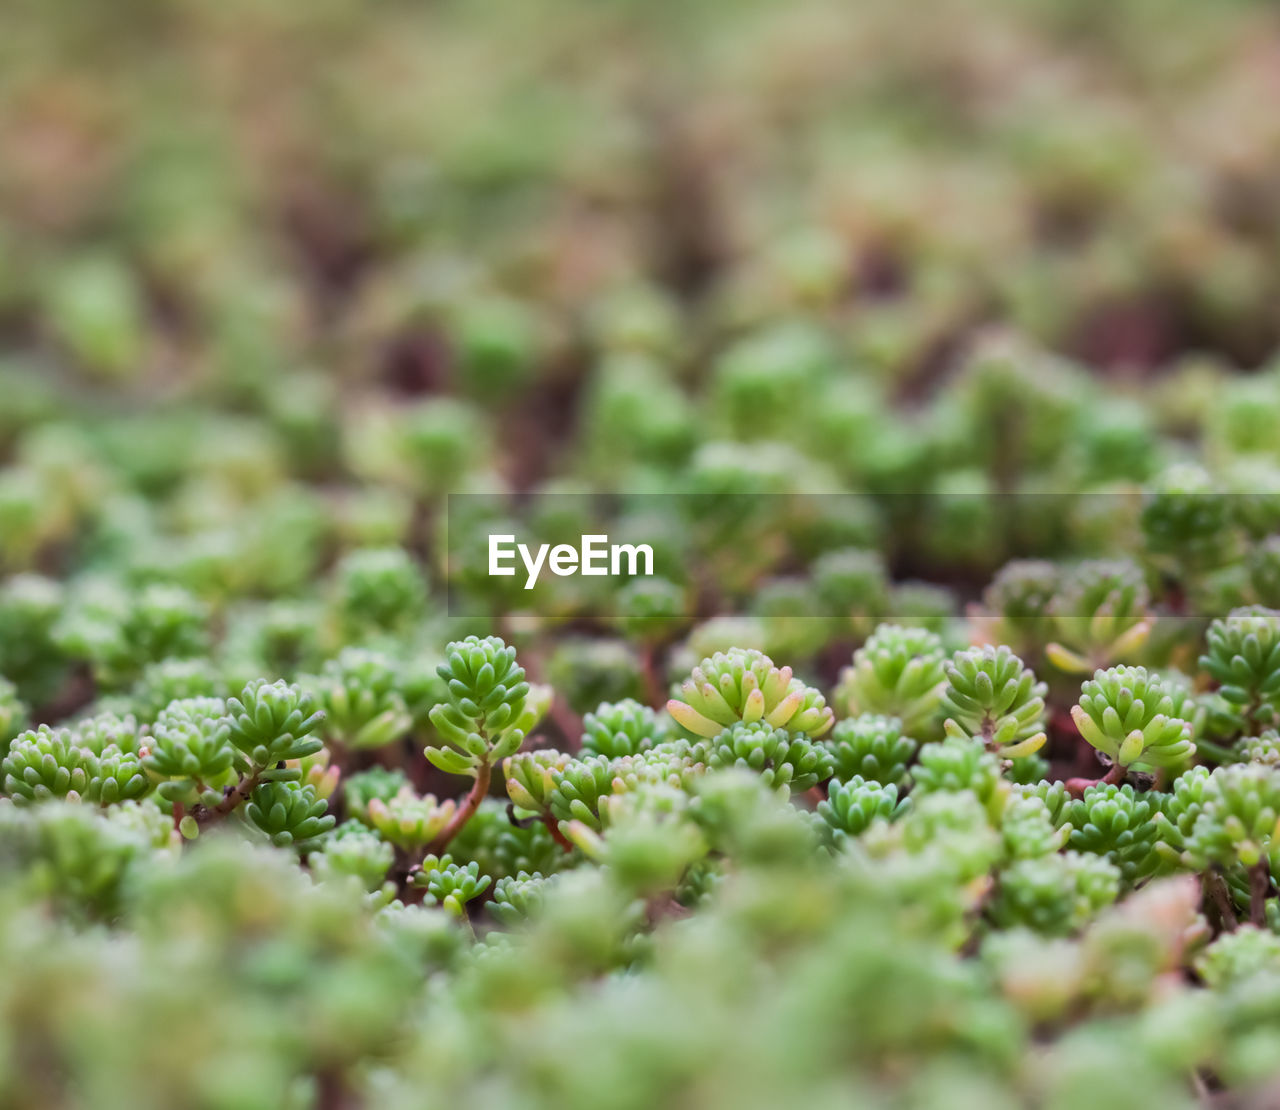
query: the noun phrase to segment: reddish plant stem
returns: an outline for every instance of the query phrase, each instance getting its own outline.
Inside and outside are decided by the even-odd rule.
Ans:
[[[542,819],[553,839],[566,853],[571,853],[575,846],[568,840],[558,828],[558,824],[550,814],[545,814]]]
[[[1212,901],[1218,913],[1223,929],[1227,931],[1234,931],[1238,925],[1238,919],[1231,901],[1230,895],[1224,880],[1220,874],[1215,871],[1206,871],[1202,877],[1202,885]]]
[[[415,876],[420,870],[417,864],[404,874],[399,884],[400,900],[406,905],[418,905],[424,900],[427,890],[425,886],[419,886],[414,880]]]
[[[356,1105],[344,1072],[340,1066],[330,1066],[322,1069],[316,1073],[316,1110],[349,1110]]]
[[[1106,784],[1118,785],[1122,783],[1127,773],[1127,767],[1114,762],[1103,776],[1093,780],[1085,778],[1073,778],[1066,780],[1065,785],[1068,792],[1075,796],[1080,796],[1088,787]]]
[[[566,703],[562,700],[559,694],[554,694],[549,711],[550,717],[562,734],[566,742],[566,746],[575,751],[581,748],[583,726],[581,717]]]
[[[446,826],[431,843],[428,849],[428,854],[440,855],[461,830],[474,814],[489,790],[492,769],[491,764],[486,761],[479,765],[473,785],[464,802],[456,811]]]
[[[1266,900],[1270,892],[1270,871],[1268,862],[1265,858],[1249,868],[1250,886],[1250,920],[1253,925],[1264,928],[1266,924]]]
[[[223,819],[249,797],[259,780],[260,771],[256,770],[251,773],[244,775],[234,787],[227,789],[221,801],[213,807],[200,805],[193,808],[192,815],[201,829]]]
[[[639,656],[642,680],[646,702],[652,708],[660,708],[666,703],[666,697],[658,675],[656,655],[658,646],[652,641],[645,641],[640,645]]]

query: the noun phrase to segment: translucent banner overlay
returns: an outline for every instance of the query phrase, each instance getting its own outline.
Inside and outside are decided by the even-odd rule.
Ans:
[[[562,621],[628,622],[663,619],[704,619],[729,612],[798,619],[913,620],[992,611],[1009,620],[1037,620],[1047,611],[1057,621],[1128,620],[1130,614],[1150,612],[1189,618],[1206,617],[1238,604],[1280,604],[1280,494],[1092,492],[806,494],[744,492],[731,487],[717,493],[449,495],[434,561],[444,576],[450,617],[526,614]]]

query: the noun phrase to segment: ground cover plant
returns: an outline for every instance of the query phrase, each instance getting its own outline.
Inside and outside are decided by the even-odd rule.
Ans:
[[[1273,1107],[1280,1085],[1280,131],[1280,19],[1271,5],[1017,0],[617,3],[196,3],[191,0],[16,2],[0,18],[0,1049],[0,1107],[44,1108],[807,1107]],[[594,576],[488,572],[491,536],[550,546],[598,535],[651,547],[652,565]]]

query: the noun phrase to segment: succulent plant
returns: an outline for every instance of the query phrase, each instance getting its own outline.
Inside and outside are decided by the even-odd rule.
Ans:
[[[1187,861],[1198,871],[1212,865],[1240,864],[1247,868],[1266,862],[1271,853],[1280,848],[1277,838],[1277,824],[1280,820],[1280,772],[1266,766],[1250,764],[1218,768],[1206,779],[1202,805],[1186,839]]]
[[[1087,2],[904,4],[462,4],[134,3],[6,4],[0,85],[0,1102],[6,1107],[244,1108],[715,1106],[1264,1107],[1280,1087],[1280,495],[1276,112],[1274,5]],[[599,540],[647,545],[653,557],[597,575],[554,554]],[[541,569],[493,576],[490,539],[509,535]]]
[[[1118,867],[1125,881],[1132,883],[1155,869],[1154,843],[1158,830],[1153,820],[1159,798],[1136,795],[1132,786],[1104,784],[1087,788],[1080,797],[1066,807],[1064,815],[1071,828],[1069,847],[1106,857]]]
[[[521,871],[515,875],[499,878],[495,884],[491,911],[499,921],[509,927],[514,927],[528,920],[539,912],[545,900],[547,881],[541,873]]]
[[[717,653],[703,660],[679,687],[680,697],[669,700],[666,708],[680,725],[698,736],[713,737],[738,721],[749,724],[757,722],[818,738],[834,724],[834,715],[819,692],[794,677],[789,667],[776,667],[770,658],[759,651],[736,649],[726,653]]]
[[[7,747],[9,742],[23,730],[27,717],[27,709],[18,697],[16,685],[0,677],[0,746]]]
[[[616,603],[618,615],[617,622],[623,633],[631,639],[646,642],[666,638],[684,623],[687,603],[685,590],[670,580],[656,576],[634,579],[619,588]]]
[[[814,561],[810,569],[817,597],[826,609],[838,616],[851,631],[865,635],[877,620],[884,616],[891,606],[888,577],[883,560],[878,552],[859,548],[844,548],[826,552]]]
[[[89,749],[78,746],[73,732],[68,729],[54,729],[42,724],[37,730],[21,733],[9,746],[8,753],[0,764],[5,793],[17,804],[37,802],[53,798],[69,798],[77,800],[88,795],[98,775],[98,757]]]
[[[413,723],[404,699],[398,688],[398,675],[391,661],[382,654],[359,648],[347,648],[336,658],[326,663],[320,675],[310,685],[324,714],[324,734],[328,742],[359,749],[380,747],[393,742],[408,731]]]
[[[488,888],[492,881],[489,876],[479,874],[477,862],[473,861],[463,866],[453,862],[449,855],[441,857],[427,856],[413,878],[414,885],[425,889],[428,896],[454,916],[464,916],[466,904],[480,895]]]
[[[851,716],[871,713],[898,717],[907,734],[924,739],[933,738],[936,730],[941,695],[945,680],[945,657],[940,637],[926,629],[887,624],[880,626],[854,655],[852,665],[842,672],[836,696],[839,707]]]
[[[156,583],[132,594],[105,581],[89,585],[63,615],[56,636],[68,655],[87,661],[101,685],[116,689],[125,688],[138,678],[148,664],[199,657],[208,653],[208,607],[185,588]]]
[[[361,821],[365,820],[368,804],[376,798],[386,802],[406,788],[411,788],[411,782],[402,770],[377,765],[344,777],[342,784],[344,800],[349,813]]]
[[[457,805],[451,798],[440,803],[433,795],[417,796],[406,784],[388,798],[373,797],[368,800],[363,809],[362,819],[386,841],[409,855],[420,853],[440,835],[456,813]]]
[[[394,849],[391,843],[374,834],[359,822],[349,821],[334,828],[331,834],[325,837],[320,847],[309,856],[308,863],[313,875],[322,881],[354,876],[369,893],[381,891],[394,859]]]
[[[516,664],[515,650],[496,637],[480,638],[474,636],[449,644],[446,661],[436,669],[448,688],[447,700],[433,708],[429,719],[448,746],[427,748],[428,758],[443,771],[456,774],[471,774],[514,753],[522,742],[532,714],[526,714],[526,704],[530,689],[523,669]]]
[[[1239,728],[1267,727],[1280,722],[1280,612],[1254,606],[1232,610],[1227,616],[1213,621],[1206,634],[1206,653],[1200,657],[1200,665],[1219,685],[1219,693],[1239,717]]]
[[[1070,810],[1065,806],[1057,812],[1040,796],[1032,794],[1011,797],[1001,817],[1001,836],[1005,854],[1009,860],[1040,858],[1057,852],[1065,846],[1073,831],[1073,825],[1060,823],[1062,818],[1070,815]]]
[[[521,752],[502,761],[508,796],[515,805],[532,812],[545,812],[548,805],[548,797],[554,786],[554,772],[564,771],[571,761],[569,756],[553,750]],[[612,757],[603,753],[590,753],[601,755],[605,760]]]
[[[1041,748],[1047,739],[1043,721],[1047,685],[1037,682],[1033,673],[1006,647],[988,647],[959,651],[946,665],[947,684],[942,693],[941,706],[947,717],[944,727],[948,735],[981,739],[987,747],[1007,758],[1030,755]]]
[[[326,802],[316,796],[315,787],[309,784],[273,781],[261,783],[253,789],[244,807],[244,817],[253,828],[264,835],[277,847],[305,847],[334,827],[336,818],[326,812]]]
[[[1183,575],[1195,574],[1208,566],[1217,566],[1238,556],[1240,536],[1234,526],[1232,499],[1221,495],[1208,472],[1198,465],[1182,463],[1171,468],[1155,480],[1143,506],[1141,522],[1147,549],[1153,556],[1166,556]]]
[[[1046,657],[1059,669],[1072,674],[1087,674],[1096,669],[1126,661],[1142,649],[1151,632],[1150,593],[1140,568],[1128,560],[1092,560],[1081,563],[1065,575],[1049,606],[1056,638],[1046,646]]]
[[[552,789],[547,792],[547,807],[557,821],[576,821],[598,830],[608,820],[608,800],[624,785],[617,780],[616,770],[612,761],[602,756],[593,756],[567,763],[563,768],[551,768]]]
[[[220,698],[230,692],[227,681],[210,661],[205,659],[177,659],[153,663],[144,668],[131,693],[132,704],[141,720],[151,723],[167,706],[176,701],[203,697]]]
[[[114,745],[108,745],[98,756],[96,773],[88,791],[88,796],[103,805],[113,805],[123,801],[135,800],[149,793],[153,785],[145,772],[142,761],[136,753],[124,752]]]
[[[192,802],[207,788],[219,788],[230,780],[236,753],[230,742],[230,725],[225,715],[226,705],[221,698],[197,698],[172,702],[159,716],[146,743],[142,761],[143,768],[159,782],[158,792],[168,800]]]
[[[1062,572],[1058,565],[1044,560],[1011,560],[998,571],[982,595],[981,607],[976,611],[986,642],[1010,645],[1019,656],[1027,658],[1042,650],[1051,638],[1053,623],[1051,605],[1060,585]]]
[[[739,767],[756,771],[769,786],[787,792],[802,792],[831,776],[833,760],[825,747],[802,734],[770,726],[761,722],[749,723],[741,722],[726,729],[705,744],[707,764],[712,768]]]
[[[1260,974],[1280,972],[1280,938],[1274,932],[1245,925],[1233,932],[1224,933],[1197,958],[1195,966],[1198,973],[1211,987],[1218,988],[1244,984]]]
[[[1186,703],[1182,693],[1142,667],[1117,666],[1097,673],[1082,685],[1080,700],[1072,709],[1072,718],[1084,739],[1110,759],[1114,768],[1122,769],[1134,765],[1150,767],[1178,767],[1186,764],[1195,749],[1190,737],[1190,724],[1177,715]]]
[[[617,703],[601,703],[594,712],[583,715],[582,749],[592,754],[599,754],[611,758],[639,753],[668,738],[669,724],[653,710],[629,698]]]
[[[855,776],[843,782],[833,780],[828,789],[828,798],[817,805],[817,812],[834,832],[837,843],[848,837],[857,837],[876,819],[892,821],[903,813],[908,803],[906,799],[899,800],[897,787],[893,784],[883,785],[875,781],[867,782],[859,776]]]
[[[970,791],[984,804],[998,812],[1009,790],[1009,784],[1001,778],[999,761],[980,741],[954,737],[942,742],[922,745],[917,764],[912,770],[913,796],[939,792]]]
[[[902,786],[907,778],[907,770],[919,746],[915,740],[903,734],[901,722],[896,718],[872,713],[838,721],[831,732],[822,742],[834,758],[833,774],[836,779],[847,781],[857,776],[886,785]]]
[[[426,594],[420,571],[406,551],[396,548],[371,548],[350,552],[336,570],[337,590],[336,605],[341,618],[354,632],[379,632],[396,630],[419,618],[425,606]]]
[[[1067,935],[1081,928],[1118,895],[1120,874],[1116,867],[1103,857],[1072,851],[1015,861],[1000,876],[999,893],[990,910],[994,922],[1002,927],[1022,926],[1050,936]]]
[[[236,751],[238,770],[256,769],[275,774],[283,762],[302,758],[321,750],[322,741],[310,735],[323,720],[323,713],[316,709],[313,697],[299,687],[279,680],[272,684],[258,678],[247,684],[239,696],[227,699],[227,737]]]

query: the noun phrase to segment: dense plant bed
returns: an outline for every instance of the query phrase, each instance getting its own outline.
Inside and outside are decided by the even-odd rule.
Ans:
[[[1280,16],[1266,3],[1051,0],[628,2],[200,4],[179,0],[17,3],[0,48],[0,1108],[282,1108],[1021,1107],[1274,1107],[1280,1087],[1280,398],[1280,205]]]

